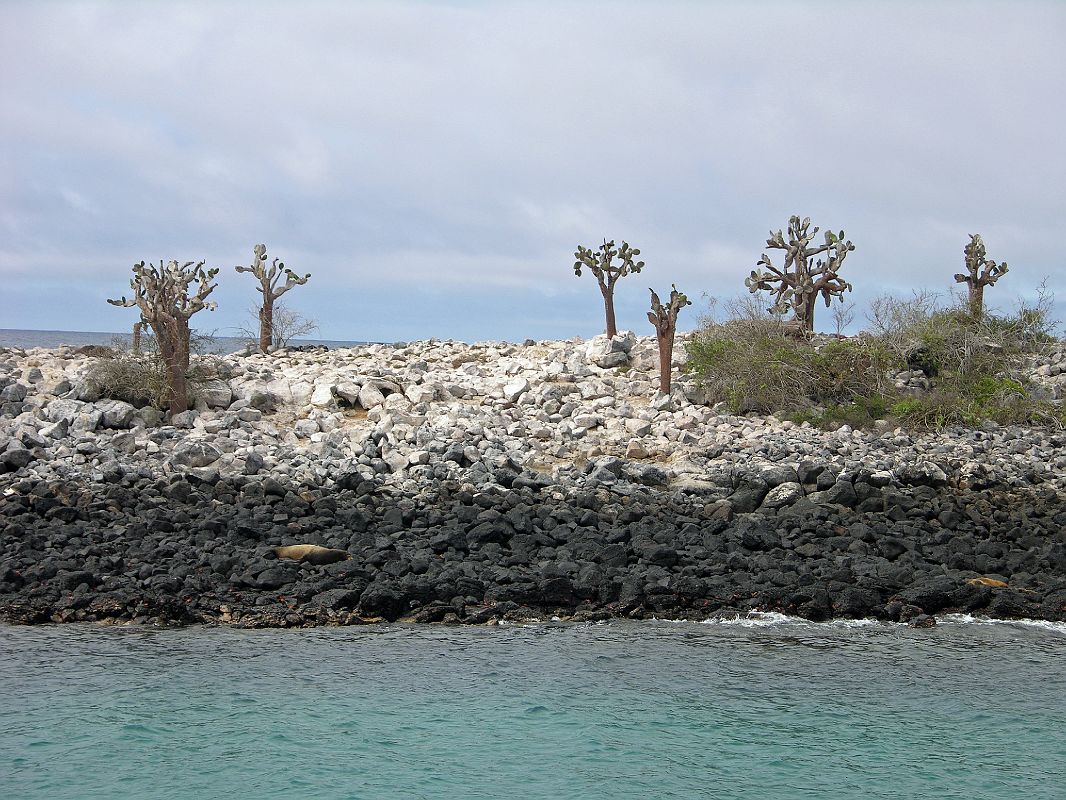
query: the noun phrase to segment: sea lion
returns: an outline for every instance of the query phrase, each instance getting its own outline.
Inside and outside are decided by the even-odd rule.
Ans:
[[[350,559],[351,555],[346,551],[338,549],[333,549],[311,544],[298,544],[300,545],[281,546],[273,549],[278,558],[294,560],[300,562],[305,562],[315,565],[324,565]]]
[[[976,577],[966,581],[966,584],[978,586],[986,586],[996,588],[1007,588],[1008,584],[1003,581],[986,577]]]

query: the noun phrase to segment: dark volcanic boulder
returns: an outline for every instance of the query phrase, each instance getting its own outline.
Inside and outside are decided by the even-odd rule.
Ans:
[[[330,610],[342,609],[347,610],[354,609],[358,604],[363,591],[363,587],[355,588],[348,587],[328,590],[315,595],[311,600],[311,604]]]
[[[754,511],[760,506],[770,489],[769,485],[761,476],[748,474],[741,476],[737,482],[735,490],[728,498],[733,510],[738,513],[748,513]]]
[[[267,590],[275,590],[293,582],[296,578],[297,572],[293,567],[278,565],[269,568],[258,574],[255,578],[255,586],[260,589]]]
[[[537,582],[537,593],[542,604],[551,607],[563,607],[572,606],[574,599],[573,584],[569,578],[561,576],[543,578]]]
[[[898,598],[905,603],[920,607],[926,614],[933,614],[947,607],[954,605],[952,598],[955,592],[960,589],[958,581],[946,576],[937,576],[923,579],[899,593]]]
[[[28,465],[35,460],[32,452],[24,448],[16,447],[0,453],[0,473],[5,472],[14,472]]]
[[[359,603],[360,612],[368,616],[379,616],[389,620],[394,620],[400,617],[407,609],[405,599],[400,587],[388,580],[377,579],[368,586],[361,596]]]

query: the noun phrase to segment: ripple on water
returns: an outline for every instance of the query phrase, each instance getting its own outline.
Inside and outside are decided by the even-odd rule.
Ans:
[[[222,629],[0,628],[0,692],[20,702],[0,707],[0,782],[7,796],[21,798],[429,798],[685,798],[711,796],[746,798],[1052,798],[1066,781],[1066,682],[1060,666],[1066,647],[1060,626],[947,617],[932,631],[865,621],[815,624],[775,614],[699,623],[660,622],[460,628],[391,626],[305,631],[239,631]]]

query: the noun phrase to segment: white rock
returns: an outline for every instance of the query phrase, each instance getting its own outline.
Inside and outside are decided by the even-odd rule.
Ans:
[[[639,437],[647,436],[652,431],[652,426],[650,422],[646,420],[637,418],[631,418],[625,420],[624,424],[627,431]]]
[[[407,467],[409,462],[407,456],[396,450],[383,455],[383,459],[388,466],[392,473],[396,473],[401,471]]]
[[[775,509],[794,504],[805,495],[801,485],[795,482],[785,482],[773,488],[768,492],[763,501],[762,507],[768,509]]]
[[[658,393],[656,397],[649,403],[650,407],[658,411],[672,411],[675,406],[673,399],[669,394]]]
[[[317,408],[321,408],[332,407],[336,405],[334,391],[336,385],[329,381],[319,381],[314,384],[314,388],[309,399],[309,404]]]
[[[530,386],[529,381],[525,378],[517,378],[503,385],[503,396],[505,400],[512,403],[518,400],[523,393],[529,390]]]
[[[59,439],[64,438],[68,433],[69,427],[69,423],[65,418],[48,425],[40,429],[40,434],[45,437],[51,439]]]
[[[433,386],[426,384],[411,384],[405,389],[404,394],[410,402],[416,405],[432,402],[436,396],[436,392]]]
[[[377,386],[370,384],[366,384],[360,388],[358,395],[358,401],[360,406],[364,409],[369,410],[384,403],[385,397],[383,393]]]
[[[227,408],[233,400],[233,394],[229,384],[220,379],[212,379],[195,388],[195,398],[204,402],[208,408]]]
[[[52,401],[46,406],[45,411],[47,419],[51,422],[56,422],[65,421],[71,424],[80,412],[84,409],[88,407],[85,403],[79,401],[67,399],[57,399]]]
[[[218,449],[205,441],[193,439],[184,441],[176,446],[170,461],[177,466],[200,467],[206,466],[218,460],[222,454]]]
[[[333,386],[333,393],[339,398],[343,400],[350,405],[356,405],[359,401],[359,393],[362,387],[360,383],[349,381],[340,381]]]
[[[170,424],[178,428],[187,429],[194,428],[199,415],[198,411],[192,410],[187,411],[176,414],[171,417]]]

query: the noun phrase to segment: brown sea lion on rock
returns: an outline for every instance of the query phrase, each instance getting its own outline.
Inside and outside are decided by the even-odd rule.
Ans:
[[[996,588],[1007,588],[1008,584],[1003,581],[986,577],[978,577],[967,580],[966,583],[970,585],[981,586],[986,586]]]
[[[273,549],[279,559],[289,559],[301,562],[305,562],[315,565],[324,565],[351,559],[350,554],[346,551],[338,549],[333,549],[311,544],[298,544],[300,545],[281,546]]]

